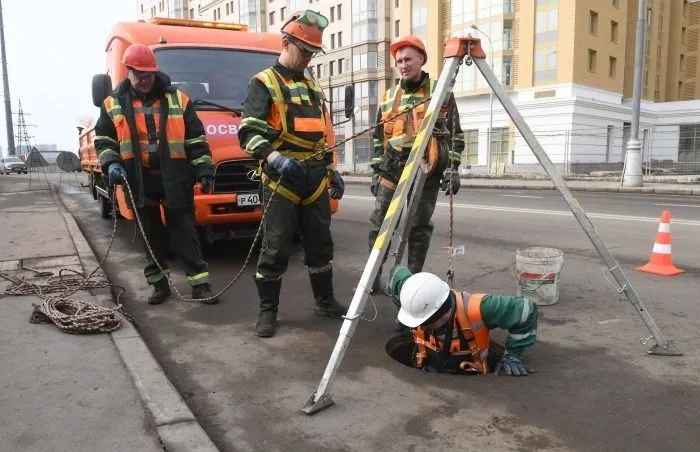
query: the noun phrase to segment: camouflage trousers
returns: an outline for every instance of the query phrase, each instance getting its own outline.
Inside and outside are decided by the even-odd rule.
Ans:
[[[408,237],[407,252],[408,268],[413,274],[422,271],[429,247],[434,225],[431,219],[434,212],[439,192],[439,186],[423,188],[414,219],[409,226],[410,230]],[[379,184],[376,197],[374,210],[370,217],[371,227],[369,235],[369,248],[371,251],[380,229],[394,193],[392,189]],[[382,269],[380,268],[375,281],[378,282],[381,276]],[[383,265],[390,253],[386,253],[382,265]]]

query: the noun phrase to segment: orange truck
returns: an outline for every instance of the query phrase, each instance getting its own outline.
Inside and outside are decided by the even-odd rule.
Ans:
[[[255,74],[273,64],[281,51],[281,36],[277,34],[250,32],[246,25],[167,18],[155,18],[148,21],[118,23],[112,29],[106,45],[106,73],[95,75],[92,81],[92,98],[94,106],[99,107],[105,98],[126,76],[127,71],[122,62],[123,53],[132,43],[146,44],[153,49],[161,71],[169,76],[173,84],[188,94],[205,128],[216,170],[213,189],[210,194],[201,193],[198,185],[193,186],[195,217],[201,237],[209,243],[224,239],[247,238],[254,236],[262,217],[261,184],[256,172],[259,163],[241,149],[237,135],[248,83]],[[106,179],[101,172],[94,145],[95,126],[80,130],[79,143],[82,170],[87,173],[93,198],[100,202],[101,215],[105,218],[110,216],[112,207]],[[131,221],[134,217],[133,211],[127,207],[124,192],[121,186],[116,186],[116,196],[119,215]],[[352,113],[352,86],[345,90],[350,96],[345,105],[346,117]],[[331,210],[334,214],[338,208],[338,200],[331,200]]]

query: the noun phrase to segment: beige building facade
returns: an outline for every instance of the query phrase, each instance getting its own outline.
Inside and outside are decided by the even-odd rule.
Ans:
[[[330,23],[324,34],[326,53],[313,58],[310,70],[326,89],[338,123],[343,122],[344,87],[351,83],[355,88],[356,116],[335,128],[339,140],[364,131],[374,122],[378,99],[398,78],[388,50],[390,42],[401,35],[415,34],[425,42],[430,57],[425,69],[435,78],[442,68],[444,39],[471,34],[479,38],[496,75],[553,159],[565,173],[600,169],[619,169],[624,161],[624,145],[629,135],[638,0],[188,0],[137,0],[138,18],[165,16],[246,23],[252,30],[276,33],[292,11],[307,8],[326,14]],[[700,160],[700,119],[698,71],[698,47],[700,43],[700,3],[692,0],[646,0],[646,16],[641,137],[644,141],[645,162],[651,165],[654,161],[675,163]],[[462,161],[474,171],[518,171],[532,169],[536,161],[496,99],[492,104],[489,89],[476,67],[462,66],[454,87],[468,144]],[[340,159],[347,169],[365,170],[371,156],[371,131],[364,132],[346,145]]]

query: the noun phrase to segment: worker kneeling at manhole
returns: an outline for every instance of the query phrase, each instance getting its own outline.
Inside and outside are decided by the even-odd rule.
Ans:
[[[506,329],[509,333],[505,345],[505,353],[492,370],[495,375],[524,376],[534,372],[522,359],[523,350],[535,344],[537,327],[537,306],[526,297],[470,293],[452,290],[447,283],[434,274],[423,272],[413,274],[405,266],[395,266],[390,270],[389,287],[392,300],[399,308],[398,321],[411,329],[411,335],[416,346],[415,367],[434,372],[484,374],[489,373],[488,357],[490,341],[490,330],[497,328]],[[448,347],[442,347],[446,337],[452,337]]]

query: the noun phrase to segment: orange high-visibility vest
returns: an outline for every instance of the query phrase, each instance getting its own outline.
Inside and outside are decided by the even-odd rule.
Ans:
[[[130,160],[135,158],[135,150],[138,150],[141,162],[144,167],[149,167],[149,154],[158,152],[157,145],[149,143],[146,121],[146,114],[153,113],[158,139],[162,136],[160,129],[160,102],[156,100],[151,107],[144,107],[141,99],[134,99],[132,104],[137,135],[136,146],[134,146],[132,135],[122,107],[115,96],[108,96],[105,100],[106,110],[113,122],[116,130],[120,148],[120,155],[123,160]],[[177,89],[176,93],[166,93],[168,104],[168,115],[166,123],[166,134],[170,159],[186,159],[184,110],[183,105],[187,105],[189,99],[184,92]]]
[[[490,332],[481,318],[480,307],[484,294],[474,294],[470,295],[465,307],[463,293],[454,291],[456,299],[456,311],[451,333],[453,336],[449,345],[450,349],[449,356],[460,359],[459,366],[460,370],[475,370],[482,374],[487,374],[489,370],[487,362],[490,339]],[[416,356],[416,367],[422,367],[429,352],[435,357],[442,350],[443,344],[433,335],[428,333],[425,329],[418,327],[411,332],[418,349]],[[457,332],[461,333],[462,337],[454,337]]]

